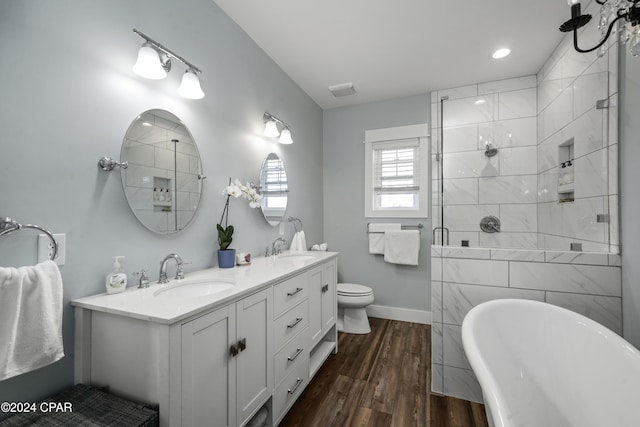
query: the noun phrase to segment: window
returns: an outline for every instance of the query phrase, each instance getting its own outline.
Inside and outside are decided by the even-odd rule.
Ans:
[[[366,149],[365,186],[366,197],[365,206],[365,217],[427,217],[428,207],[428,147],[427,138],[418,136],[416,132],[423,129],[412,126],[405,127],[367,131]],[[412,135],[406,138],[375,140],[377,135],[381,139],[396,136],[402,137]]]

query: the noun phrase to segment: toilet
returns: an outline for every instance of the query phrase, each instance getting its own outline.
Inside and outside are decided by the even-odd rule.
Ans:
[[[337,325],[338,331],[355,334],[369,334],[371,331],[366,311],[366,306],[372,304],[374,300],[373,291],[370,287],[362,285],[350,283],[337,283],[337,296],[338,314]]]

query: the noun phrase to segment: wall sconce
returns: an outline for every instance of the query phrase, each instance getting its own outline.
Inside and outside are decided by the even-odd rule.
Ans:
[[[180,56],[174,53],[136,29],[132,30],[146,41],[143,44],[139,49],[137,61],[133,67],[134,72],[144,78],[159,80],[165,78],[171,69],[171,60],[173,57],[188,67],[182,78],[181,84],[177,91],[182,96],[189,99],[202,99],[205,95],[201,88],[197,73],[203,73],[200,69]]]
[[[587,49],[581,49],[578,45],[578,37],[577,30],[590,22],[592,16],[588,14],[581,14],[581,6],[579,0],[567,0],[568,5],[571,7],[571,19],[562,24],[558,29],[563,32],[573,32],[574,47],[576,51],[583,53],[588,53],[600,48],[597,52],[598,56],[603,56],[607,49],[605,43],[611,34],[615,34],[614,25],[620,20],[624,19],[624,24],[621,29],[620,41],[625,44],[631,39],[630,50],[633,56],[640,56],[640,0],[618,0],[614,1],[602,0],[594,0],[603,7],[601,7],[598,28],[601,32],[603,36],[602,40],[594,47]]]
[[[282,144],[292,144],[293,142],[290,129],[290,126],[278,118],[270,114],[265,112],[263,116],[263,120],[265,124],[264,135],[266,137],[279,137],[278,142]],[[282,132],[277,128],[279,123],[282,127]]]

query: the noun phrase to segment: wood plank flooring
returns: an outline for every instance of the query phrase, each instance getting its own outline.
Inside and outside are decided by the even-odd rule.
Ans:
[[[454,398],[430,393],[430,373],[431,348],[430,326],[375,318],[370,318],[372,333],[365,335],[339,334],[339,354],[331,355],[281,423],[281,427],[342,427],[353,426],[398,427],[488,427],[483,405]]]

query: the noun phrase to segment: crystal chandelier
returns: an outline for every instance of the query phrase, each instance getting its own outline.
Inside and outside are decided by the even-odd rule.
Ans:
[[[594,0],[601,5],[598,27],[602,35],[601,41],[594,47],[587,49],[581,49],[578,45],[578,37],[577,30],[590,22],[592,16],[588,14],[581,14],[581,6],[579,0],[566,0],[571,8],[571,19],[562,24],[559,29],[563,32],[573,32],[574,48],[579,52],[586,53],[598,50],[597,54],[600,56],[605,55],[607,48],[606,42],[611,35],[615,35],[619,32],[620,41],[624,44],[628,44],[631,54],[636,57],[640,56],[640,0]]]

